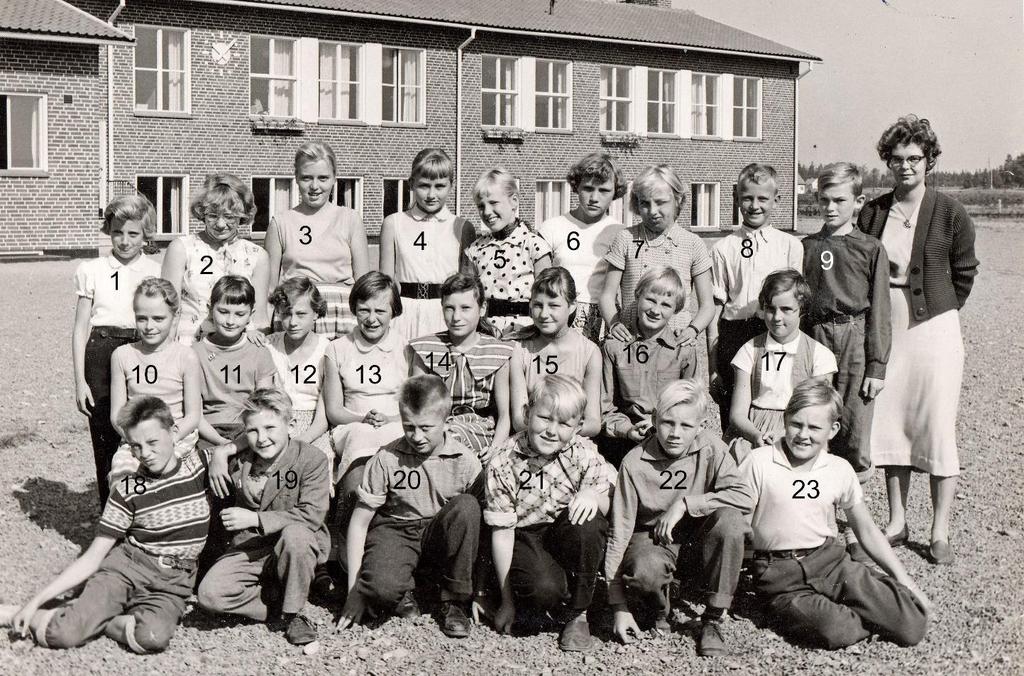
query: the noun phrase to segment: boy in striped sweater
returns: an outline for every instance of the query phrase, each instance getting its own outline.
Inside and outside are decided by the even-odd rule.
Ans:
[[[0,606],[0,626],[10,626],[23,636],[30,633],[41,646],[55,648],[77,647],[103,633],[137,653],[159,652],[167,647],[195,584],[196,560],[206,543],[210,514],[207,490],[207,455],[201,455],[201,462],[180,461],[174,453],[175,422],[167,405],[155,397],[144,396],[129,401],[119,414],[117,422],[141,468],[118,481],[105,506],[94,539],[87,551],[23,606]],[[70,603],[44,610],[40,606],[85,581],[81,595]]]

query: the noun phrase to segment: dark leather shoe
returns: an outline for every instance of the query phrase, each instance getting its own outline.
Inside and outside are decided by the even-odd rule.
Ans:
[[[902,530],[893,535],[887,536],[887,539],[891,547],[898,547],[903,546],[909,541],[909,533],[908,526],[905,524]]]
[[[729,654],[724,638],[721,620],[706,620],[702,622],[698,637],[697,644],[697,655],[704,657],[718,657],[725,656]]]
[[[953,563],[955,557],[948,541],[942,540],[931,542],[929,549],[930,558],[934,564],[941,565],[947,565]]]
[[[573,620],[565,624],[559,636],[559,646],[561,650],[569,652],[584,652],[592,650],[596,647],[596,643],[589,631],[589,625],[584,614],[578,619]]]
[[[410,590],[405,593],[394,609],[394,615],[400,618],[406,619],[418,617],[421,613],[418,605],[414,597],[413,591]]]
[[[451,602],[446,602],[442,604],[442,623],[441,628],[443,633],[447,636],[454,638],[465,638],[469,636],[472,624],[470,619],[462,606],[457,603]]]
[[[317,633],[315,628],[309,620],[300,614],[297,614],[291,618],[285,631],[285,637],[288,642],[293,645],[305,645],[317,640]]]

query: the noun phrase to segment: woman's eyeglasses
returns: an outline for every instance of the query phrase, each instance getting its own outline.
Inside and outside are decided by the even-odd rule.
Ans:
[[[211,225],[214,225],[221,221],[228,225],[235,226],[239,225],[242,219],[239,215],[223,214],[212,214],[204,214],[204,222]]]
[[[911,168],[916,168],[925,157],[917,154],[912,156],[904,157],[891,156],[887,163],[890,168],[896,169],[902,167],[905,162]]]

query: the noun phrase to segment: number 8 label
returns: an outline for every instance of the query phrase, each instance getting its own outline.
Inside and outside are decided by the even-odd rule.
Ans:
[[[834,264],[834,259],[833,255],[831,251],[823,251],[820,256],[821,264],[821,268],[826,271],[831,270]]]

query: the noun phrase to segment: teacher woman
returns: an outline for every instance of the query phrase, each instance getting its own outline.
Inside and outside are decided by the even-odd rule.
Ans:
[[[926,175],[933,169],[941,150],[928,120],[909,115],[898,120],[883,133],[876,148],[895,178],[895,189],[865,205],[859,216],[859,229],[882,240],[890,262],[890,292],[892,320],[892,348],[883,392],[877,397],[871,431],[872,461],[885,469],[890,517],[885,531],[892,545],[904,545],[908,538],[906,508],[911,470],[929,473],[933,512],[929,553],[933,563],[952,563],[953,556],[949,541],[949,519],[960,469],[956,439],[956,419],[965,360],[958,312],[969,296],[979,263],[974,252],[975,231],[971,220],[961,203],[926,186]]]

